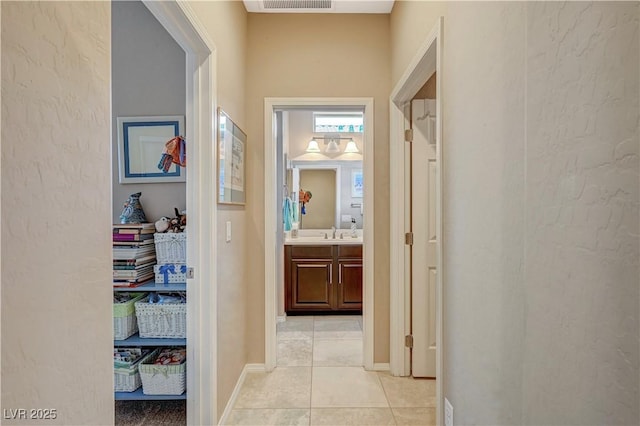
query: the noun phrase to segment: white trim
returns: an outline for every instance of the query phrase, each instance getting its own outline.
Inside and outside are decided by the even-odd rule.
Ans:
[[[226,424],[235,404],[238,396],[246,377],[247,373],[256,372],[265,372],[264,364],[245,364],[232,393],[223,412],[219,422],[216,424],[221,425]]]
[[[217,291],[216,275],[209,259],[216,259],[216,210],[210,201],[210,190],[215,187],[216,165],[214,152],[215,138],[212,121],[215,116],[216,100],[216,48],[186,1],[160,2],[143,0],[145,5],[186,53],[186,127],[185,137],[189,144],[190,163],[187,169],[186,203],[190,218],[189,227],[190,236],[187,242],[187,263],[195,269],[195,279],[188,280],[187,333],[187,354],[190,367],[187,372],[188,391],[187,396],[187,423],[192,425],[215,424],[217,417]]]
[[[436,137],[437,143],[436,160],[439,167],[436,177],[437,196],[436,223],[437,276],[436,289],[437,296],[436,341],[436,374],[437,378],[436,391],[436,424],[442,424],[442,409],[444,401],[443,382],[443,352],[443,278],[446,273],[443,268],[443,202],[442,191],[443,185],[442,88],[443,18],[440,17],[393,90],[390,99],[390,188],[404,188],[404,114],[403,107],[418,91],[435,71],[438,76],[436,83]],[[409,370],[404,344],[404,336],[408,331],[405,324],[407,281],[408,275],[405,270],[405,247],[404,243],[405,221],[405,191],[390,191],[390,205],[398,207],[390,211],[390,305],[390,370],[393,375],[407,375]]]
[[[276,317],[276,321],[277,323],[286,322],[287,318],[287,315],[285,314],[280,316],[280,315]]]
[[[274,108],[314,106],[351,106],[364,108],[365,128],[364,138],[363,169],[365,186],[363,226],[363,263],[364,267],[363,288],[363,363],[365,369],[372,370],[374,366],[373,358],[374,292],[374,277],[373,273],[374,257],[374,195],[373,186],[374,178],[373,159],[374,153],[373,98],[265,98],[264,105],[264,189],[265,243],[264,247],[265,259],[265,369],[272,372],[276,365],[277,343],[275,321],[277,316],[276,283],[276,209],[278,205],[276,198],[276,141],[274,125]]]
[[[390,371],[390,364],[388,363],[374,363],[372,370],[375,371]]]

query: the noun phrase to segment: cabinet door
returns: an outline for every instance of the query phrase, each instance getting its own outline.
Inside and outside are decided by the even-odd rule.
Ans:
[[[338,260],[338,278],[336,308],[342,310],[362,310],[362,293],[363,269],[361,260]]]
[[[301,311],[308,310],[324,310],[331,309],[333,296],[332,288],[333,268],[333,261],[330,259],[297,259],[291,261],[291,278],[290,299],[291,303],[288,309]]]

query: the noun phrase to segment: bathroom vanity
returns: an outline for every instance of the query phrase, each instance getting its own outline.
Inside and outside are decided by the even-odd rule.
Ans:
[[[331,234],[325,239],[321,232],[318,236],[313,236],[285,239],[285,266],[284,270],[285,286],[285,310],[287,314],[320,313],[362,313],[362,289],[363,277],[362,254],[362,237],[354,238],[346,234],[341,238],[332,238]]]

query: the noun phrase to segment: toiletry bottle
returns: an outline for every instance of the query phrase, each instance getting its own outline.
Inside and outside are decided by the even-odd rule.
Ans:
[[[352,218],[351,221],[351,237],[353,238],[357,238],[356,226],[356,222],[355,218]]]

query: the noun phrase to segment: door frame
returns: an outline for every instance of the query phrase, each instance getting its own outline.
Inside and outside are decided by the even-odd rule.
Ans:
[[[187,241],[187,264],[195,270],[195,278],[186,280],[189,294],[187,305],[187,361],[190,367],[187,371],[188,392],[187,397],[187,425],[217,424],[217,285],[215,272],[211,266],[211,259],[216,259],[216,215],[215,200],[212,200],[211,189],[216,187],[217,164],[214,160],[217,135],[213,131],[216,119],[216,48],[188,3],[184,1],[162,2],[143,0],[144,4],[184,51],[186,58],[186,97],[185,138],[189,145],[189,165],[186,169],[186,203],[189,215],[189,237]]]
[[[265,371],[271,371],[275,368],[277,359],[277,338],[276,334],[277,306],[277,237],[276,232],[277,216],[276,212],[280,205],[277,199],[276,179],[277,149],[275,130],[275,109],[298,108],[320,106],[334,106],[363,108],[365,130],[363,140],[363,181],[370,183],[364,187],[363,228],[363,265],[364,269],[363,284],[363,365],[366,370],[374,370],[373,349],[374,304],[373,291],[374,277],[373,273],[374,255],[374,193],[372,184],[374,180],[373,158],[374,126],[374,101],[372,97],[354,98],[329,97],[315,98],[310,97],[268,98],[264,99],[264,223],[265,241],[264,246],[265,264]]]
[[[436,417],[437,424],[442,424],[443,390],[443,278],[445,274],[443,267],[443,176],[442,99],[443,17],[439,17],[435,25],[417,52],[393,90],[390,97],[390,188],[404,188],[404,191],[390,191],[390,204],[395,207],[390,212],[390,353],[390,373],[396,376],[406,376],[410,374],[410,350],[405,347],[405,335],[410,334],[410,272],[407,268],[409,255],[404,236],[409,224],[404,219],[410,194],[405,193],[405,177],[404,127],[405,119],[404,107],[427,81],[433,72],[437,72],[436,89],[436,160],[438,165],[436,177],[436,249],[437,253],[436,304],[436,398],[437,402]]]

